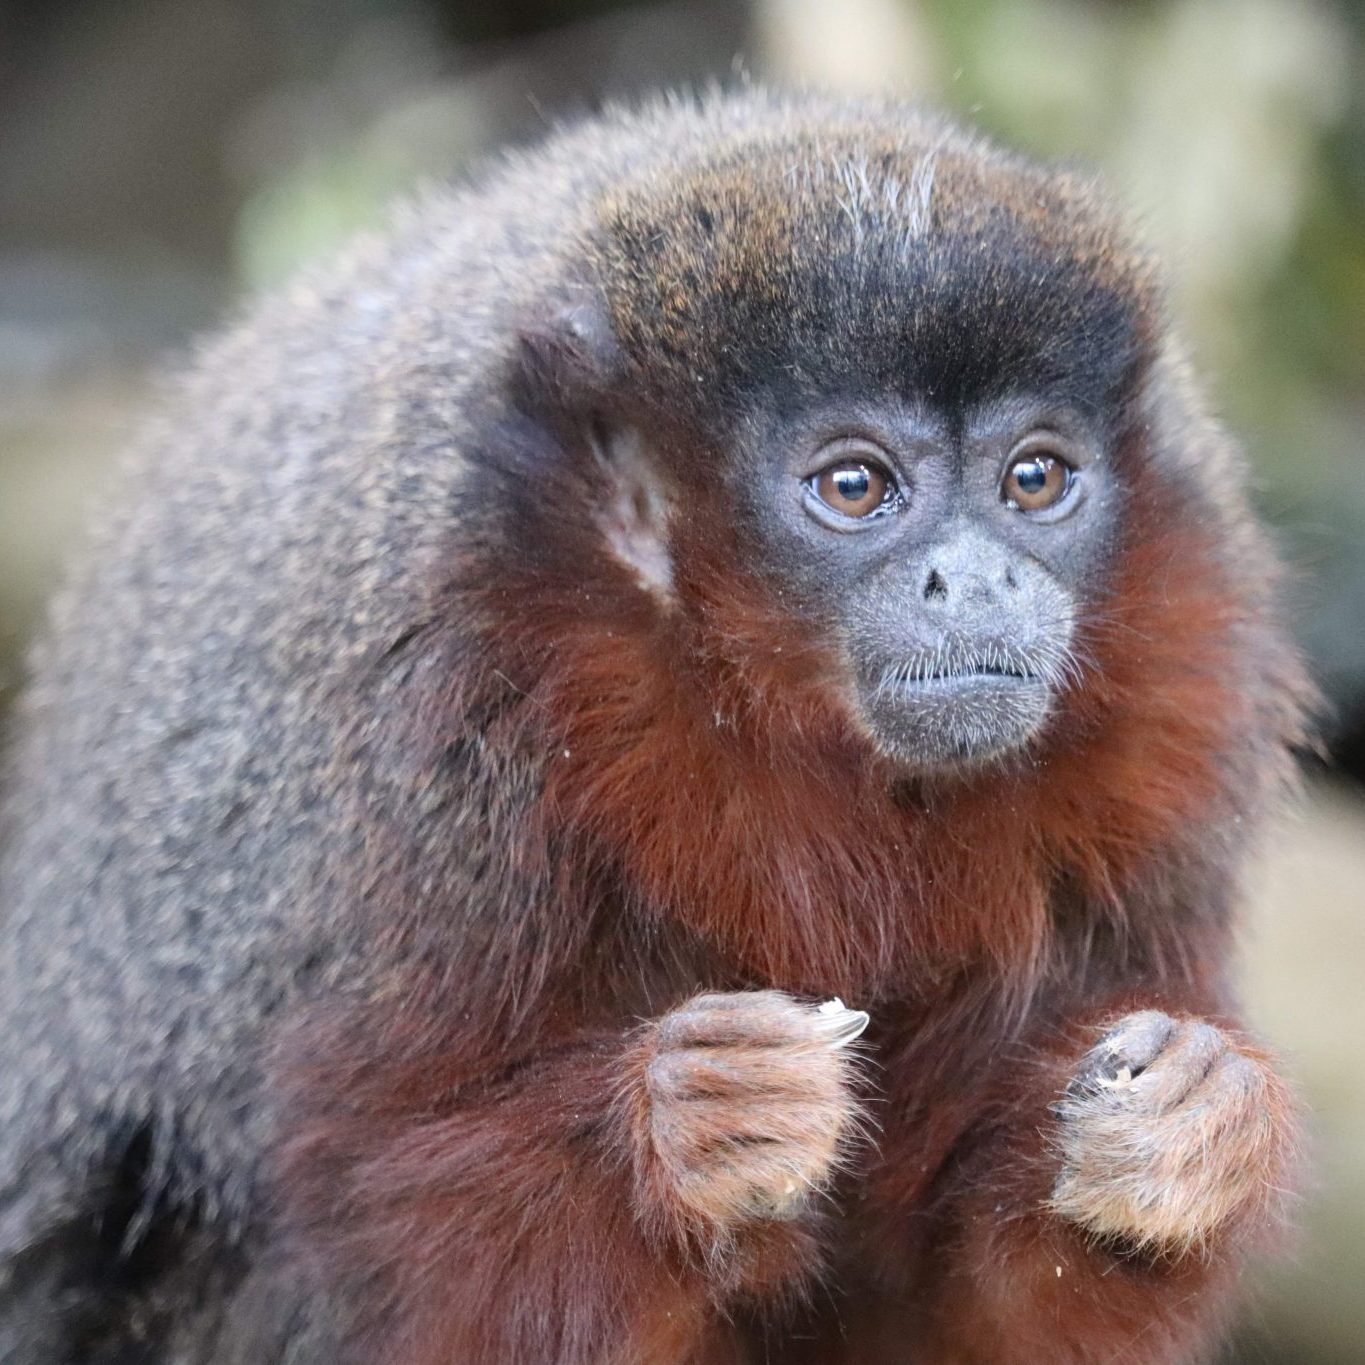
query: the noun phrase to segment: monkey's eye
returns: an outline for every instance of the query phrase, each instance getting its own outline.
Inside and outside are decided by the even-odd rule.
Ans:
[[[1008,506],[1025,511],[1036,511],[1050,507],[1059,502],[1069,491],[1074,477],[1074,469],[1059,457],[1040,451],[1021,454],[1007,468],[1002,485],[1001,496]]]
[[[856,460],[843,460],[824,469],[811,478],[809,486],[818,498],[830,508],[849,518],[863,519],[892,507],[895,497],[895,486],[890,477],[874,464]]]

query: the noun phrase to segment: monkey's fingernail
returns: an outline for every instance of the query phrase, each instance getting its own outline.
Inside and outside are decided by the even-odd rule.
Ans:
[[[1131,1083],[1133,1079],[1133,1073],[1130,1067],[1124,1066],[1119,1068],[1114,1077],[1110,1078],[1102,1076],[1098,1077],[1098,1084],[1104,1088],[1117,1088],[1125,1086]]]
[[[861,1035],[870,1021],[870,1016],[866,1011],[848,1009],[840,998],[836,997],[817,1006],[817,1024],[822,1034],[835,1046],[841,1046],[853,1041]]]

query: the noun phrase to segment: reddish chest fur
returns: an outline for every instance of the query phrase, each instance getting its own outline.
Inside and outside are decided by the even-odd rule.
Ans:
[[[1175,845],[1219,791],[1219,759],[1245,720],[1234,673],[1233,607],[1213,556],[1193,531],[1138,526],[1106,598],[1083,633],[1083,680],[1065,697],[1038,757],[931,785],[904,782],[869,746],[840,700],[837,661],[799,633],[756,585],[737,594],[735,576],[692,584],[695,615],[662,621],[637,604],[617,610],[610,591],[586,595],[600,610],[568,612],[555,600],[522,627],[530,639],[552,619],[560,623],[534,696],[555,737],[544,796],[548,828],[573,828],[622,871],[632,897],[651,914],[687,925],[744,974],[791,990],[868,1000],[914,992],[973,963],[986,966],[1019,986],[1033,980],[1048,954],[1051,890],[1063,877],[1103,911],[1122,919],[1127,885],[1152,858]]]

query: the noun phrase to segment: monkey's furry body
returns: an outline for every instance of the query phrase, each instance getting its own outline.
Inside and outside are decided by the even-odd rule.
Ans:
[[[906,108],[746,94],[606,116],[415,207],[206,346],[157,421],[38,649],[8,772],[0,898],[0,1353],[8,1360],[505,1362],[1172,1361],[1199,1358],[1223,1324],[1244,1250],[1272,1229],[1295,1145],[1294,1107],[1267,1060],[1239,1034],[1226,972],[1242,856],[1286,776],[1306,691],[1278,618],[1275,559],[1248,510],[1240,457],[1203,411],[1164,321],[1155,271],[1093,191]],[[814,1007],[835,994],[872,1016],[859,1060],[845,1021]]]

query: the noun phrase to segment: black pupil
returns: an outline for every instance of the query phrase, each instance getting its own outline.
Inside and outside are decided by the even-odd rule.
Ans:
[[[1046,489],[1048,469],[1042,460],[1031,460],[1018,464],[1015,469],[1016,482],[1021,491],[1030,495],[1041,493]]]
[[[867,496],[871,487],[871,476],[866,468],[859,466],[841,469],[835,473],[834,478],[839,496],[846,501],[859,502]]]

